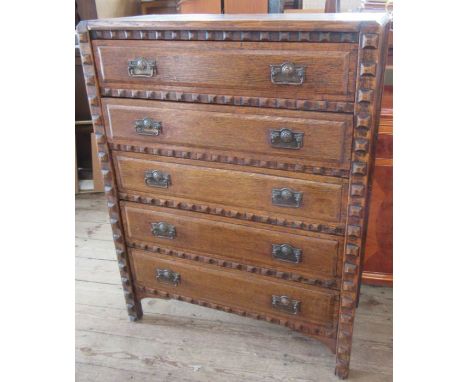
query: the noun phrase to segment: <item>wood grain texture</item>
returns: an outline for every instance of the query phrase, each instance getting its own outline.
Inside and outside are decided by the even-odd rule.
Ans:
[[[192,148],[169,145],[152,145],[155,147],[149,147],[145,145],[136,145],[136,142],[132,142],[114,143],[110,142],[109,147],[113,150],[149,154],[168,157],[180,158],[221,163],[227,163],[237,165],[286,171],[345,178],[349,178],[349,169],[339,169],[326,167],[312,166],[308,164],[290,163],[291,161],[286,162],[265,156],[258,158],[255,156],[246,155],[240,152],[233,152],[227,153],[224,151],[212,149],[208,151],[204,151]]]
[[[119,194],[120,199],[130,201],[151,205],[162,206],[167,208],[194,211],[207,214],[222,216],[265,224],[269,224],[283,227],[287,227],[314,232],[343,236],[345,231],[344,225],[323,224],[299,219],[296,217],[284,214],[280,217],[274,217],[260,210],[245,209],[245,212],[241,212],[237,209],[228,207],[225,204],[205,203],[184,198],[184,199],[171,196],[167,197],[158,197],[147,193],[121,192]]]
[[[273,93],[277,98],[341,101],[352,101],[354,96],[357,44],[321,44],[250,42],[193,42],[179,41],[175,43],[170,41],[118,41],[96,40],[93,44],[100,84],[105,88],[149,90],[153,91],[164,90],[169,91],[173,90],[209,94],[254,97],[268,97]],[[270,65],[279,65],[286,62],[292,62],[305,67],[305,79],[303,84],[298,86],[275,84],[270,80]],[[156,74],[151,77],[128,77],[128,62],[142,56],[156,62]]]
[[[137,324],[128,322],[125,306],[122,302],[122,289],[104,194],[88,194],[75,197],[76,222],[80,224],[80,230],[76,234],[76,256],[79,260],[76,269],[75,299],[76,327],[75,353],[76,359],[76,380],[80,382],[110,382],[134,380],[144,382],[175,379],[186,382],[236,382],[243,380],[254,382],[277,382],[288,379],[295,382],[313,380],[324,382],[336,381],[336,377],[329,371],[333,368],[334,360],[328,349],[318,341],[281,326],[175,300],[155,299],[144,299],[142,303],[145,315]],[[392,289],[363,286],[353,334],[353,358],[350,379],[365,382],[392,382]],[[96,224],[101,224],[101,229],[95,230]]]
[[[286,110],[266,110],[254,108],[192,104],[183,104],[155,101],[102,98],[108,141],[115,144],[121,144],[152,148],[164,147],[177,145],[188,151],[195,150],[206,155],[215,151],[221,154],[229,151],[232,155],[251,158],[251,160],[275,162],[279,161],[290,162],[292,167],[297,164],[304,167],[321,167],[343,169],[349,169],[350,148],[353,123],[351,115],[337,114],[324,114]],[[303,133],[302,146],[298,149],[279,148],[272,145],[270,137],[271,130],[287,129]],[[149,118],[162,124],[161,134],[155,136],[145,136],[137,133],[134,121]]]
[[[123,202],[122,211],[129,243],[136,241],[161,247],[191,253],[193,257],[204,255],[209,258],[224,260],[253,267],[262,267],[280,273],[290,272],[306,280],[313,279],[320,279],[324,282],[331,282],[335,285],[334,279],[339,278],[341,269],[342,238],[308,233],[303,233],[292,230],[264,228],[250,222],[239,222],[233,223],[231,219],[212,216],[208,215],[201,217],[199,213],[184,211],[172,211],[168,212],[166,208],[144,206],[140,204]],[[296,264],[275,259],[272,255],[272,245],[277,243],[290,245],[301,250],[300,261]],[[151,230],[151,223],[161,221],[171,224],[176,228],[175,238],[170,239],[154,236]]]
[[[314,336],[333,338],[336,327],[338,308],[338,293],[332,290],[314,287],[306,287],[302,284],[286,281],[281,282],[261,276],[253,276],[247,273],[206,265],[202,267],[197,264],[183,259],[165,258],[164,256],[138,250],[131,250],[132,262],[137,282],[137,289],[143,297],[150,297],[154,295],[161,297],[169,297],[200,305],[217,306],[222,310],[272,322],[278,323]],[[300,310],[296,315],[283,312],[272,307],[271,300],[273,295],[290,297],[300,302]],[[160,282],[155,277],[156,269],[167,269],[180,274],[180,283],[176,286],[170,283]],[[239,284],[245,287],[239,288]]]
[[[162,158],[154,159],[148,155],[128,153],[115,153],[114,157],[120,190],[124,192],[138,192],[149,193],[155,196],[188,198],[202,202],[224,204],[239,209],[246,208],[263,210],[279,217],[286,215],[306,218],[326,223],[343,223],[343,216],[346,212],[342,210],[342,202],[346,195],[347,183],[337,178],[322,179],[312,178],[303,174],[302,179],[282,177],[272,170],[268,172],[259,173],[247,172],[243,168],[220,164],[211,164],[210,167],[202,166],[197,161],[181,160]],[[274,204],[272,200],[273,190],[286,188],[302,193],[302,200],[299,207],[281,206]],[[169,175],[172,183],[166,188],[154,187],[144,182],[145,172],[156,170]]]
[[[101,20],[79,26],[90,33],[79,33],[80,42],[87,48],[82,54],[84,64],[93,66],[94,54],[89,50],[90,36],[98,54],[97,45],[132,53],[133,46],[150,52],[157,49],[170,57],[180,56],[181,67],[188,67],[187,72],[170,72],[174,65],[164,70],[161,81],[150,86],[123,79],[117,62],[123,54],[112,53],[114,59],[103,63],[104,72],[100,78],[84,74],[90,90],[90,105],[95,108],[94,118],[97,140],[105,147],[100,151],[101,161],[110,174],[105,181],[107,194],[151,206],[156,216],[167,216],[185,232],[183,214],[197,215],[192,224],[210,230],[225,223],[249,227],[253,230],[267,229],[273,235],[282,230],[287,234],[312,237],[306,225],[321,224],[341,230],[330,240],[341,240],[340,235],[345,233],[339,290],[325,284],[305,283],[287,276],[285,281],[244,268],[224,266],[220,257],[211,265],[204,241],[195,236],[185,237],[187,246],[196,251],[186,251],[184,247],[165,248],[158,242],[145,244],[146,237],[128,243],[133,247],[144,248],[145,253],[133,248],[136,257],[146,257],[139,269],[140,274],[145,274],[145,284],[137,284],[130,278],[122,281],[133,288],[125,290],[138,319],[141,314],[140,300],[144,297],[172,298],[229,311],[232,305],[241,301],[243,306],[235,309],[235,313],[268,320],[269,315],[256,311],[254,306],[246,306],[253,297],[247,290],[237,291],[237,301],[224,300],[225,285],[218,286],[214,279],[222,280],[221,275],[235,275],[259,285],[264,281],[284,288],[288,285],[325,294],[335,292],[334,321],[321,308],[309,313],[314,319],[308,324],[331,328],[326,345],[336,345],[336,374],[341,378],[348,377],[355,312],[359,292],[368,216],[370,187],[372,180],[388,29],[387,17],[363,15],[303,15],[260,17],[203,17],[151,17],[112,21]],[[241,150],[218,147],[212,150],[227,151],[222,157],[209,152],[210,160],[202,159],[206,154],[196,146],[188,148],[189,143],[165,143],[155,146],[126,141],[107,143],[100,101],[100,94],[107,97],[134,98],[201,104],[217,104],[261,108],[332,111],[353,114],[354,124],[348,179],[311,174],[298,162],[299,171],[268,164],[269,160],[259,159],[260,165],[241,163],[250,157],[241,155]],[[324,65],[332,76],[341,73],[339,82],[329,81],[322,89],[315,83],[315,88],[287,89],[281,94],[274,94],[271,82],[256,75],[253,79],[244,73],[256,73],[257,67],[244,59],[255,56],[259,62],[288,52],[299,59],[310,60],[315,53],[325,58],[326,52],[355,54],[348,67],[355,65],[355,70],[343,70],[344,65],[337,62]],[[283,187],[299,187],[303,193],[321,199],[306,205],[306,212],[274,212],[266,200],[258,199],[278,181],[286,183]],[[194,297],[149,286],[155,280],[147,265],[157,261],[179,266],[196,286],[190,290]],[[167,189],[144,190],[137,175],[149,164],[156,164],[172,176]],[[118,214],[112,221],[116,243],[125,245],[119,210],[114,199],[110,199],[111,213]],[[146,219],[139,216],[124,230],[132,232]],[[120,180],[116,191],[112,163],[119,164]],[[229,65],[237,62],[242,67],[232,76],[221,76],[227,72],[233,72]],[[203,285],[204,276],[212,271],[213,275],[207,285]],[[291,320],[278,321],[301,331]],[[217,46],[223,46],[230,54],[223,56]],[[203,260],[194,260],[200,247]],[[134,274],[128,268],[128,255],[124,252],[128,274]],[[211,297],[203,301],[201,290]],[[292,218],[296,217],[294,224],[284,224]],[[122,164],[129,163],[123,176]],[[179,53],[183,45],[189,54]],[[92,260],[81,258],[81,264]],[[318,37],[320,42],[308,42]],[[225,71],[217,67],[224,64]],[[196,57],[192,62],[186,57]],[[318,331],[311,334],[323,336]]]
[[[218,30],[235,31],[276,31],[283,30],[293,34],[299,31],[322,32],[326,33],[337,32],[359,32],[363,26],[377,30],[380,25],[385,25],[388,21],[388,15],[376,13],[343,13],[325,14],[302,14],[246,15],[157,15],[140,16],[114,19],[103,19],[93,20],[86,23],[88,29],[96,31],[114,30],[131,30],[144,31],[151,30],[155,31],[162,30],[191,30],[214,31]]]

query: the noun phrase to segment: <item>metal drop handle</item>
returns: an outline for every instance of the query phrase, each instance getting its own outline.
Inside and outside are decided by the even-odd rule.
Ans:
[[[145,171],[144,178],[145,184],[152,187],[164,188],[168,188],[171,184],[171,179],[170,174],[165,173],[161,171],[153,169],[154,170],[149,170]]]
[[[272,257],[277,260],[293,263],[300,263],[302,260],[302,250],[294,247],[288,244],[272,244]]]
[[[287,85],[302,85],[305,80],[305,74],[306,66],[298,65],[291,62],[286,62],[281,64],[270,65],[271,82],[274,84]]]
[[[157,222],[151,223],[152,234],[157,237],[172,239],[176,238],[176,228],[171,224],[161,221],[162,222]]]
[[[287,188],[282,188],[280,189],[272,189],[272,204],[277,206],[288,207],[298,208],[302,205],[303,193]]]
[[[181,282],[181,278],[180,274],[169,269],[161,269],[157,268],[156,271],[156,280],[160,282],[166,283],[170,283],[176,286]]]
[[[297,315],[300,311],[301,302],[298,300],[291,299],[290,297],[283,295],[284,296],[272,295],[272,298],[271,303],[272,307],[283,312],[290,314]]]
[[[142,119],[135,120],[134,124],[136,133],[140,135],[151,136],[157,136],[161,134],[162,132],[162,122],[158,121],[156,121],[148,117],[146,117]]]
[[[128,73],[130,77],[153,77],[156,71],[156,61],[154,60],[147,59],[143,57],[139,57],[128,61]]]
[[[295,132],[287,128],[283,128],[279,130],[270,130],[270,143],[273,147],[277,148],[296,149],[300,149],[303,145],[303,141],[304,133],[300,132]]]

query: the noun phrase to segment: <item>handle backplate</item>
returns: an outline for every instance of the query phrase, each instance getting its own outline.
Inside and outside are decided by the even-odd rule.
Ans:
[[[288,207],[299,208],[302,203],[303,193],[301,192],[294,191],[288,188],[283,188],[279,189],[272,189],[272,204],[277,206]]]
[[[180,274],[169,269],[158,269],[157,267],[156,272],[156,280],[160,282],[173,284],[176,286],[181,282],[181,278]]]
[[[287,128],[283,128],[279,130],[270,130],[270,144],[274,147],[278,148],[295,149],[300,149],[303,145],[303,141],[304,133],[300,132],[295,132]]]
[[[160,121],[156,121],[150,118],[146,117],[146,118],[135,120],[135,127],[136,133],[140,135],[151,136],[157,136],[161,134],[162,132],[162,124]]]
[[[155,60],[150,60],[143,57],[139,57],[128,61],[128,73],[130,77],[152,77],[156,71],[156,64]]]
[[[271,301],[272,307],[283,312],[290,314],[297,315],[300,311],[301,302],[297,300],[291,299],[290,297],[286,296],[282,296],[272,295],[272,299]]]
[[[152,230],[152,234],[157,237],[172,239],[174,239],[176,235],[176,228],[172,225],[168,223],[164,222],[154,222],[156,223],[151,223]]]
[[[158,170],[146,170],[145,173],[144,177],[145,183],[149,186],[161,188],[168,188],[171,184],[171,179],[170,175]]]
[[[300,263],[302,259],[302,250],[294,247],[288,244],[272,244],[272,257],[277,260],[293,263]]]
[[[273,65],[270,65],[271,75],[271,82],[274,84],[299,85],[303,84],[305,80],[305,73],[306,67],[289,62],[285,62],[285,63]]]

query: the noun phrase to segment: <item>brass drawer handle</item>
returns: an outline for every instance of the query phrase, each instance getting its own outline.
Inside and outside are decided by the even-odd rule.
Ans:
[[[272,204],[277,206],[288,207],[299,208],[302,203],[303,193],[301,192],[294,191],[288,188],[284,188],[280,189],[272,189]]]
[[[151,77],[155,74],[156,64],[155,60],[150,60],[143,57],[139,57],[135,59],[128,61],[128,73],[130,77]]]
[[[167,188],[171,185],[171,179],[170,175],[158,170],[147,170],[149,171],[145,171],[144,180],[145,180],[145,184],[152,187]]]
[[[294,247],[288,244],[272,244],[272,257],[277,260],[294,263],[300,263],[302,259],[302,250]]]
[[[303,141],[304,133],[300,132],[295,132],[287,128],[283,128],[279,130],[270,130],[270,142],[272,146],[277,148],[296,149],[300,149],[303,145]]]
[[[271,75],[271,82],[274,84],[299,85],[303,85],[305,78],[305,71],[306,67],[289,62],[285,62],[285,63],[277,65],[270,65]]]
[[[176,286],[181,282],[181,278],[180,274],[169,269],[158,269],[157,267],[156,272],[156,280],[160,282],[173,284]]]
[[[283,312],[296,315],[298,314],[300,310],[301,302],[297,300],[291,299],[290,297],[286,296],[282,296],[272,295],[272,299],[271,301],[272,307]]]
[[[168,223],[164,222],[154,222],[156,223],[151,223],[152,230],[152,234],[157,237],[172,239],[174,239],[176,235],[176,228],[172,225]]]
[[[161,134],[162,132],[162,124],[160,121],[156,121],[150,118],[146,117],[146,118],[135,120],[135,127],[136,133],[140,135],[151,136],[157,136]]]

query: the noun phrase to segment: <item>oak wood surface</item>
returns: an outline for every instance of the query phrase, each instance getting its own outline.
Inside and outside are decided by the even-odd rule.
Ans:
[[[288,380],[292,382],[316,381],[325,382],[337,381],[331,372],[335,358],[320,342],[284,327],[174,300],[152,299],[143,300],[144,316],[138,324],[128,322],[127,313],[122,302],[122,291],[104,194],[80,194],[75,199],[76,222],[80,224],[80,230],[76,232],[76,258],[80,260],[76,267],[75,297],[76,329],[75,353],[76,361],[76,381],[81,382],[120,382],[134,380],[142,382],[172,380],[198,382],[237,382],[244,379],[253,382],[276,382]],[[392,382],[392,289],[364,286],[355,324],[353,359],[349,380],[363,382]],[[101,225],[99,237],[95,237],[97,223]]]
[[[122,210],[127,236],[130,243],[136,240],[148,243],[155,243],[165,248],[171,248],[189,251],[193,253],[206,254],[211,257],[234,261],[255,266],[261,266],[282,271],[295,273],[306,277],[330,279],[339,278],[341,269],[342,238],[308,233],[300,235],[289,229],[287,233],[279,229],[267,229],[251,223],[233,224],[231,219],[209,216],[202,217],[197,213],[185,211],[173,211],[169,212],[164,208],[145,206],[140,204],[123,202]],[[301,261],[297,264],[278,260],[272,257],[272,244],[288,244],[302,250]],[[164,222],[174,225],[177,234],[171,239],[154,236],[151,230],[151,223]]]
[[[199,162],[186,160],[178,160],[166,158],[155,158],[145,154],[123,153],[114,152],[119,188],[125,191],[139,191],[164,196],[186,197],[205,202],[221,203],[240,208],[244,207],[249,208],[263,209],[279,216],[283,213],[293,216],[305,217],[319,221],[335,223],[342,222],[343,209],[342,202],[346,194],[347,186],[343,180],[330,178],[327,183],[317,181],[305,180],[248,172],[242,168],[229,165],[219,165],[201,166]],[[286,188],[303,193],[301,205],[297,207],[274,205],[272,201],[272,190]],[[171,183],[167,188],[154,187],[146,184],[144,178],[147,170],[157,170],[170,175]]]
[[[366,241],[367,219],[372,178],[387,44],[388,18],[374,15],[328,16],[294,15],[294,17],[193,17],[139,18],[83,23],[78,26],[85,76],[92,116],[100,150],[99,156],[104,176],[113,233],[129,317],[134,320],[142,317],[142,297],[172,298],[282,324],[297,330],[327,338],[326,344],[336,350],[336,373],[341,379],[349,376],[352,339],[362,271],[362,257]],[[301,215],[300,208],[288,213],[298,217],[297,227],[303,227],[303,220],[313,218],[317,224],[347,224],[340,230],[344,237],[344,245],[340,291],[335,291],[333,328],[317,327],[312,320],[306,326],[295,320],[277,319],[268,312],[259,313],[250,305],[231,307],[236,301],[228,302],[217,300],[217,283],[221,275],[235,275],[260,285],[263,281],[285,287],[304,288],[301,283],[289,280],[275,280],[271,277],[253,273],[243,268],[231,269],[219,263],[203,264],[189,256],[185,259],[152,249],[147,252],[125,248],[127,231],[123,227],[116,196],[133,201],[167,208],[170,216],[191,208],[197,213],[211,211],[211,203],[227,206],[228,214],[216,213],[224,218],[246,215],[244,209],[260,209],[272,214],[271,199],[257,199],[265,189],[271,189],[278,180],[288,184],[274,187],[297,187],[301,191],[318,199],[313,204],[303,202],[305,214]],[[100,94],[115,97],[158,99],[169,101],[212,103],[287,109],[333,111],[354,114],[353,144],[351,151],[349,179],[314,176],[266,165],[266,161],[258,166],[243,166],[243,160],[228,156],[221,161],[216,158],[210,165],[197,159],[200,153],[177,152],[169,146],[166,150],[106,142]],[[309,60],[314,53],[324,53],[353,52],[354,56],[346,71],[343,63],[327,64],[331,77],[339,73],[340,80],[310,89],[284,91],[282,95],[275,94],[267,77],[259,80],[248,77],[257,67],[242,59],[256,56],[266,64],[266,56],[280,57],[282,51],[292,51],[295,58]],[[126,83],[121,68],[101,57],[98,45],[109,51],[113,49],[134,53],[131,46],[149,50],[161,47],[173,58],[182,45],[190,54],[180,54],[183,67],[194,66],[187,72],[163,72],[161,87],[156,82],[151,86],[130,81]],[[137,270],[134,253],[141,253],[145,264],[156,261],[197,270],[200,282],[204,282],[203,274],[213,272],[206,300],[172,291],[158,289],[155,285],[142,284],[132,279],[135,273],[144,273],[147,281],[152,280],[147,265]],[[157,164],[172,177],[168,187],[150,191],[142,189],[136,174],[147,171],[147,164]],[[224,71],[217,71],[224,60],[220,57],[218,46],[233,47]],[[237,302],[253,298],[247,290],[237,291]],[[307,285],[308,290],[332,293],[333,289]],[[118,168],[118,191],[115,186],[113,164]],[[221,73],[232,72],[238,68],[238,75],[222,77]],[[147,154],[136,154],[131,151],[157,154],[156,161]],[[213,48],[214,61],[209,61],[209,46]],[[197,203],[188,202],[194,193],[198,199]],[[281,219],[282,206],[273,219]],[[123,54],[115,53],[115,63]],[[193,179],[204,177],[205,183]],[[330,323],[329,316],[321,324]],[[358,70],[348,70],[352,64]],[[135,189],[126,188],[130,182]],[[150,198],[134,194],[148,194]],[[303,47],[314,47],[311,52]],[[241,84],[236,86],[231,77]],[[238,53],[247,48],[247,54]],[[189,56],[197,58],[190,63]],[[230,65],[231,61],[242,65]],[[127,168],[124,174],[122,162]]]
[[[161,145],[174,145],[200,148],[210,152],[212,150],[245,153],[254,158],[277,160],[282,157],[286,161],[304,164],[337,168],[349,168],[349,163],[352,127],[352,116],[338,113],[320,113],[285,110],[267,110],[255,108],[191,104],[170,103],[157,101],[102,98],[108,141],[120,144],[130,144],[148,147],[161,147]],[[304,134],[302,147],[298,149],[276,148],[271,144],[270,130],[278,131],[284,128]],[[162,124],[162,132],[156,136],[140,136],[135,129],[135,120],[150,118]]]
[[[203,30],[207,28],[211,30],[255,30],[264,31],[273,30],[296,31],[300,30],[315,31],[358,32],[364,23],[375,30],[388,22],[388,15],[379,13],[333,13],[311,14],[298,14],[294,13],[261,15],[263,14],[247,15],[226,14],[222,15],[207,14],[175,15],[149,15],[107,19],[101,19],[89,21],[85,24],[88,30],[119,29],[164,29],[170,30],[183,29]]]
[[[209,265],[201,266],[187,260],[167,258],[148,252],[132,249],[130,253],[137,283],[146,287],[204,301],[208,301],[246,310],[260,314],[268,314],[272,316],[297,322],[308,327],[311,322],[333,330],[336,326],[337,312],[337,292],[324,288],[306,287],[302,284],[284,281],[280,282],[263,276],[253,276],[247,273],[234,270],[222,269]],[[271,301],[272,295],[286,296],[301,302],[300,309],[297,315],[285,313],[272,307]],[[181,280],[178,286],[156,280],[156,269],[166,269],[179,273]]]
[[[267,97],[274,93],[276,97],[307,99],[323,99],[349,101],[354,99],[354,95],[357,48],[357,44],[301,43],[233,42],[171,41],[130,41],[97,40],[93,43],[100,85],[104,87],[147,89],[153,91],[163,89],[180,88],[210,94],[242,95],[256,97]],[[270,65],[279,65],[287,62],[306,67],[304,84],[299,85],[273,84],[270,77]],[[151,77],[128,77],[128,61],[142,57],[156,61],[156,73]]]

